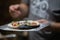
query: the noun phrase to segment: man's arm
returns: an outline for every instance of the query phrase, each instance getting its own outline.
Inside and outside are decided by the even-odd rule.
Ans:
[[[24,13],[22,18],[24,18],[28,16],[29,6],[28,7],[29,3],[28,0],[21,0],[21,3],[19,4],[21,9],[23,10],[21,10],[23,14]]]
[[[21,2],[20,7],[23,11],[23,14],[24,12],[26,16],[28,13],[28,5],[26,3],[22,3]]]
[[[28,13],[28,5],[26,3],[22,2],[19,4],[12,5],[9,7],[9,11],[12,18],[14,19],[19,18],[17,19],[22,19],[26,17]]]
[[[53,22],[51,22],[51,28],[55,30],[60,30],[60,10],[56,10],[58,9],[54,10],[50,10],[49,14],[50,13],[50,11],[52,16],[50,17],[52,17],[56,20]]]
[[[48,28],[50,28],[54,31],[60,31],[60,21],[59,23],[57,22],[49,22],[49,21],[45,19],[42,19],[37,21],[41,23],[49,24],[50,27]],[[46,28],[45,27],[45,29],[46,29]]]
[[[52,30],[56,31],[60,31],[60,23],[56,22],[52,22],[50,26],[52,29]]]

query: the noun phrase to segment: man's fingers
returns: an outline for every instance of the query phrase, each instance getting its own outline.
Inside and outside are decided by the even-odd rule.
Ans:
[[[19,7],[19,5],[12,5],[9,7],[9,11],[14,11],[18,9]]]
[[[9,7],[9,12],[11,16],[11,17],[15,18],[19,17],[20,13],[21,14],[20,10],[17,10],[18,6],[19,5],[13,5]]]
[[[14,11],[14,6],[10,6],[9,9],[10,10]]]
[[[39,23],[43,23],[45,21],[42,20],[38,20]]]
[[[21,12],[19,11],[14,11],[16,12],[11,12],[10,15],[14,18],[19,18],[17,17],[21,16]]]
[[[19,5],[14,5],[14,9],[16,9],[16,11],[19,7]]]
[[[48,23],[48,21],[44,19],[42,19],[37,21],[40,23]]]

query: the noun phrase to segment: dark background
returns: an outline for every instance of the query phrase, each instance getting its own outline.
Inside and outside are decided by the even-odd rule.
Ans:
[[[2,25],[10,22],[11,20],[12,22],[11,16],[9,14],[9,6],[13,4],[17,4],[20,3],[20,0],[0,0],[0,25]]]

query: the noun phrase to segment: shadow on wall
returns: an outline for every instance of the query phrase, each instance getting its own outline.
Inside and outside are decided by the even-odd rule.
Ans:
[[[20,3],[20,0],[0,0],[0,25],[2,25],[10,22],[11,21],[12,21],[10,14],[9,16],[9,12],[8,9],[9,11],[9,6],[13,4],[17,4]]]

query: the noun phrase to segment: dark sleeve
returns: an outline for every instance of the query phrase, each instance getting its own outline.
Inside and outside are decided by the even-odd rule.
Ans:
[[[52,13],[53,11],[53,16],[54,16],[56,21],[59,22],[60,22],[60,10],[53,10]]]
[[[54,10],[48,9],[47,11],[50,17],[49,18],[53,21],[60,22],[60,10]]]
[[[53,10],[49,9],[48,12],[50,16],[53,20],[53,21],[60,22],[60,10]]]

